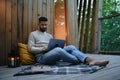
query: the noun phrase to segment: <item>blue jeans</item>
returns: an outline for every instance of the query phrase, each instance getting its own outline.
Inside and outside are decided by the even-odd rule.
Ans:
[[[88,57],[83,53],[81,52],[76,48],[72,45],[68,45],[70,46],[67,46],[63,49],[58,47],[53,49],[53,50],[50,51],[42,55],[37,56],[37,62],[49,65],[57,64],[55,63],[58,62],[60,60],[65,61],[63,62],[68,62],[74,64],[79,64],[81,62],[85,63],[83,62],[85,62],[85,58]]]

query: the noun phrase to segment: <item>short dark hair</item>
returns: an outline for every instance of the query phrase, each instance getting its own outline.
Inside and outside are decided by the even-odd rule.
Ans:
[[[47,21],[49,20],[45,17],[40,17],[39,19],[39,23],[41,21]]]

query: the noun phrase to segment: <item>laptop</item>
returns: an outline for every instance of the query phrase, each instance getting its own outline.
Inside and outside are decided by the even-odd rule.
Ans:
[[[65,44],[66,40],[56,39],[50,39],[50,41],[48,45],[47,51],[49,51],[57,47],[63,48]]]

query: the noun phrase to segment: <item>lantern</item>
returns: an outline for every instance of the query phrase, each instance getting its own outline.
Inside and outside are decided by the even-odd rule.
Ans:
[[[13,50],[11,50],[11,51],[8,55],[8,67],[16,67],[20,66],[20,60],[19,56],[17,52]]]

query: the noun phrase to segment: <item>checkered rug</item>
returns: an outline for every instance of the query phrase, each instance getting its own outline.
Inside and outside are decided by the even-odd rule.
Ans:
[[[90,66],[85,64],[75,65],[66,65],[62,66],[64,65],[60,66],[61,65],[57,66],[56,65],[52,66],[42,65],[37,64],[35,65],[28,66],[24,68],[20,71],[17,73],[13,75],[16,76],[27,75],[36,74],[48,74],[53,75],[62,74],[66,75],[64,74],[88,74],[93,73],[105,67],[94,66]]]

